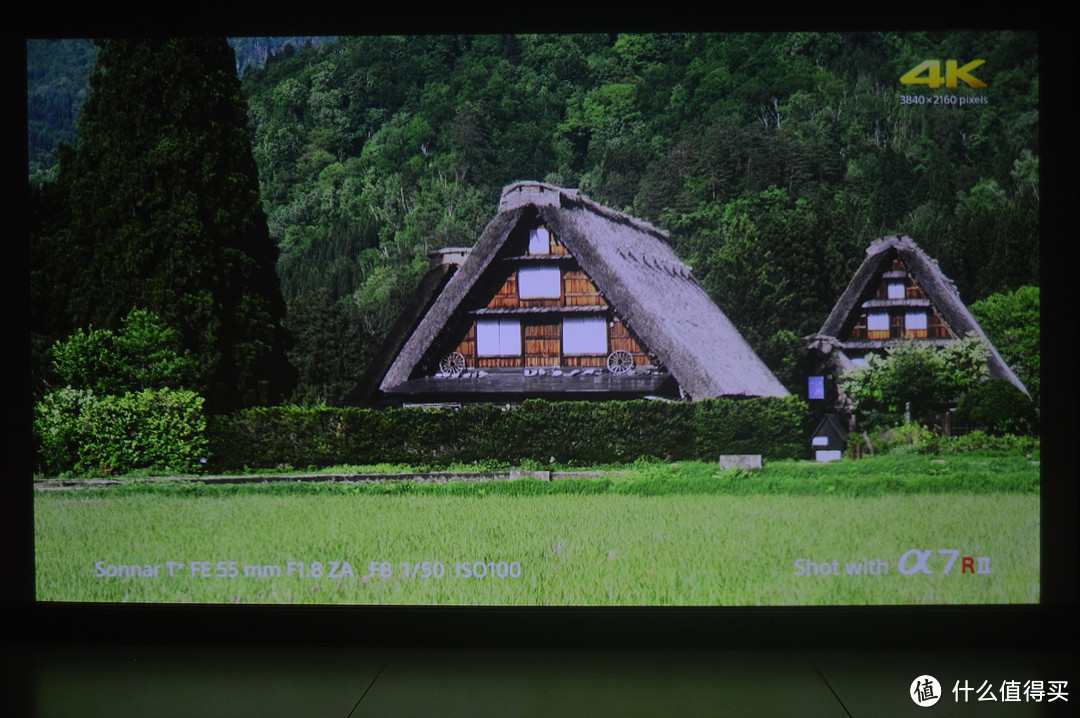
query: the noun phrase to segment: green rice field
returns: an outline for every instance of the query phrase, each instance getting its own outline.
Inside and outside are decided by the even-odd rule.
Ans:
[[[1010,457],[932,459],[915,455],[822,466],[802,461],[771,465],[758,472],[721,471],[707,464],[635,465],[607,478],[428,485],[373,485],[277,483],[221,486],[140,482],[108,488],[36,492],[36,598],[47,601],[501,605],[831,605],[1036,603],[1039,599],[1039,499],[1037,462]]]

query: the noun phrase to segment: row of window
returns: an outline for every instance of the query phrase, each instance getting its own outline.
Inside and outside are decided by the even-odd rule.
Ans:
[[[909,331],[927,329],[927,313],[924,311],[907,312],[904,316],[904,328]],[[869,332],[880,331],[889,331],[890,327],[890,315],[883,312],[881,313],[869,313],[867,316],[867,328]]]
[[[482,318],[477,320],[476,327],[477,355],[481,357],[518,356],[522,355],[522,328],[520,319],[498,318]],[[562,320],[562,354],[567,355],[593,354],[606,354],[608,350],[607,319],[602,316],[586,316],[582,317],[567,317]]]
[[[880,339],[903,338],[909,339],[930,338],[949,338],[953,336],[948,327],[933,310],[911,309],[903,313],[890,313],[883,311],[874,311],[863,314],[852,329],[850,339]]]

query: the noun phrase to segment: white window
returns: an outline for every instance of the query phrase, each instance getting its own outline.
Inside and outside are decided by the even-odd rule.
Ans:
[[[530,230],[528,252],[532,255],[546,255],[550,253],[549,238],[549,234],[546,228],[541,227]]]
[[[559,268],[553,265],[544,265],[533,267],[522,267],[518,274],[518,284],[519,298],[524,299],[547,298],[559,298],[561,294],[561,276]]]
[[[910,331],[913,330],[927,330],[927,314],[924,312],[908,312],[905,316],[905,329]]]
[[[585,317],[566,317],[563,322],[563,353],[567,355],[578,354],[606,354],[608,350],[607,345],[607,320],[603,317],[587,316]]]
[[[888,331],[890,328],[889,321],[889,317],[887,313],[872,313],[868,315],[867,322],[867,327],[868,331]]]
[[[521,335],[520,322],[515,319],[479,319],[476,326],[477,330],[477,351],[479,356],[515,356],[521,354]]]
[[[887,295],[889,299],[903,299],[905,296],[905,287],[903,282],[890,282],[887,289],[888,293]]]

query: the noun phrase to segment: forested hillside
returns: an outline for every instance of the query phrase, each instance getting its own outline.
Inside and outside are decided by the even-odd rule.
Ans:
[[[31,40],[27,42],[27,132],[28,172],[32,181],[41,182],[47,171],[55,165],[57,150],[62,143],[74,145],[77,139],[77,120],[88,92],[87,78],[97,58],[97,47],[87,39],[62,39],[58,40]]]
[[[64,39],[29,39],[26,44],[27,71],[28,169],[33,182],[40,184],[55,165],[57,150],[61,144],[75,145],[77,141],[77,121],[88,92],[88,79],[97,59],[98,47],[88,38],[68,38]],[[261,67],[268,57],[310,44],[317,45],[333,38],[317,37],[247,37],[229,39],[228,43],[234,50],[236,70],[241,76],[248,67]]]
[[[346,39],[275,59],[243,76],[269,229],[281,248],[279,271],[297,343],[293,352],[307,399],[335,401],[371,355],[425,266],[427,249],[472,243],[496,209],[500,187],[514,180],[537,179],[577,188],[604,204],[628,211],[670,231],[675,248],[778,375],[790,385],[799,338],[818,329],[874,237],[907,232],[935,257],[969,302],[1038,281],[1038,67],[1035,35],[1006,33],[880,34],[797,34],[365,37]],[[988,87],[952,89],[952,96],[987,98],[979,105],[903,105],[903,95],[927,94],[925,86],[901,86],[899,78],[927,58],[986,59],[976,74]]]
[[[794,387],[801,337],[818,330],[873,238],[897,232],[912,236],[956,283],[967,303],[1039,282],[1038,74],[1036,33],[984,32],[358,37],[278,52],[242,74],[263,209],[280,254],[277,265],[293,342],[288,356],[300,374],[294,401],[339,403],[361,373],[427,266],[427,250],[472,244],[495,213],[501,186],[530,178],[580,189],[595,200],[668,229],[675,249],[781,380]],[[932,88],[900,84],[900,77],[928,59],[986,62],[971,72],[987,87]],[[911,102],[936,95],[978,104]]]

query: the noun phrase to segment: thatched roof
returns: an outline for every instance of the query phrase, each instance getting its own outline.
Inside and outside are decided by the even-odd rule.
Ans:
[[[857,271],[817,335],[811,339],[819,342],[823,337],[836,338],[850,334],[851,328],[864,310],[874,305],[872,297],[884,273],[890,269],[893,259],[899,259],[922,290],[939,315],[958,337],[977,337],[984,340],[990,351],[989,368],[992,376],[1005,378],[1027,394],[1027,390],[1001,357],[961,299],[955,285],[940,269],[937,262],[924,253],[909,236],[891,236],[875,240],[866,250],[867,257]],[[846,349],[883,349],[900,340],[866,340],[838,341]],[[925,302],[926,300],[905,300],[910,302]],[[892,304],[904,300],[891,300]]]
[[[432,257],[431,266],[412,295],[401,316],[385,338],[381,347],[356,385],[345,400],[351,404],[363,404],[372,396],[397,354],[408,339],[412,330],[423,317],[467,254],[468,250],[460,249],[450,249],[430,253]]]
[[[758,396],[787,396],[787,392],[691,274],[690,268],[679,259],[667,242],[667,234],[647,223],[598,205],[577,191],[535,182],[522,182],[505,187],[497,216],[489,223],[471,252],[412,332],[381,381],[380,389],[386,393],[405,383],[440,335],[451,323],[516,226],[524,220],[535,221],[538,217],[551,229],[575,259],[620,318],[670,372],[686,395],[693,399],[733,395]]]

